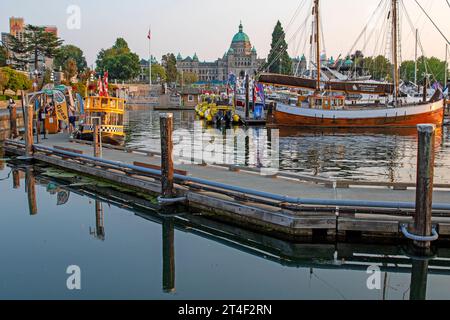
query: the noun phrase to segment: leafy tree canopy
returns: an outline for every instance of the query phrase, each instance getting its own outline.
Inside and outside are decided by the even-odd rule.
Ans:
[[[3,76],[4,82],[0,83],[2,91],[5,90],[10,90],[16,92],[20,90],[28,90],[32,88],[32,83],[25,74],[14,70],[8,67],[0,68],[0,72]]]
[[[54,34],[49,32],[46,32],[44,27],[41,27],[30,25],[25,26],[25,34],[22,40],[10,35],[9,37],[10,49],[13,54],[13,60],[24,66],[28,63],[33,63],[36,70],[39,69],[39,57],[43,56],[47,58],[53,58],[56,54],[63,41]]]
[[[173,83],[177,81],[178,77],[178,73],[176,63],[177,61],[175,55],[172,53],[168,53],[162,57],[162,64],[165,70],[166,74],[166,79],[168,83]]]
[[[87,68],[87,64],[86,59],[82,50],[74,45],[65,45],[60,48],[55,56],[54,63],[54,68],[58,69],[63,67],[69,59],[75,60],[78,71],[83,71]]]
[[[137,54],[131,52],[126,41],[122,38],[118,38],[113,46],[107,50],[102,49],[98,55],[96,63],[98,72],[108,71],[111,79],[115,79],[125,81],[138,77],[140,70],[139,58]]]

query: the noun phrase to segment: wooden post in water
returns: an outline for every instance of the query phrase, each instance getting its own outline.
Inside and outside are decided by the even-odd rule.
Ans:
[[[102,158],[102,142],[101,131],[101,127],[100,125],[96,125],[94,126],[93,135],[94,153],[94,157],[101,158]]]
[[[163,288],[164,292],[169,293],[175,292],[175,261],[174,238],[174,225],[171,219],[165,219],[162,224],[162,238],[163,250]]]
[[[26,189],[29,207],[29,211],[30,215],[36,215],[38,212],[37,207],[36,196],[35,183],[35,179],[34,174],[31,167],[27,167],[26,170],[25,181],[26,179]]]
[[[12,173],[13,177],[13,188],[15,189],[19,189],[20,187],[20,171],[16,169],[13,169]]]
[[[25,157],[30,158],[32,157],[33,151],[33,106],[27,104],[25,107],[25,120],[24,118],[25,124]]]
[[[162,177],[161,175],[162,194],[163,198],[173,198],[173,178],[174,174],[173,159],[173,141],[172,137],[173,133],[173,114],[170,113],[160,114],[160,125],[161,147],[161,161]]]
[[[423,82],[423,102],[426,102],[427,100],[427,95],[428,79],[426,75]]]
[[[249,101],[249,75],[247,74],[245,78],[245,89],[246,93],[245,98],[245,118],[246,120],[249,119],[250,112],[249,107],[250,102]]]
[[[17,110],[15,105],[14,103],[11,107],[10,105],[10,138],[13,139],[17,138],[18,134],[17,127]]]
[[[418,126],[418,148],[417,171],[416,205],[416,209],[414,223],[414,231],[416,235],[423,236],[431,236],[432,232],[432,211],[433,193],[435,148],[435,134],[436,126],[431,124],[422,124]],[[417,247],[425,249],[430,248],[431,244],[430,242],[414,242]]]
[[[410,295],[410,300],[414,301],[417,300],[426,300],[427,291],[428,269],[429,264],[428,260],[419,260],[413,259],[412,262],[411,280]]]

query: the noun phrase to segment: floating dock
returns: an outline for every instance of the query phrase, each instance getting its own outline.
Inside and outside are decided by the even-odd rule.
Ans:
[[[246,168],[229,165],[184,164],[175,167],[174,191],[177,197],[185,198],[185,204],[195,212],[207,212],[209,218],[284,239],[322,238],[333,241],[354,237],[373,239],[405,239],[401,230],[403,224],[412,225],[415,213],[415,183],[383,183],[359,181],[343,181],[311,176],[281,172],[268,176],[262,176],[259,169]],[[159,152],[151,150],[143,150],[103,145],[102,158],[93,157],[94,148],[90,142],[71,140],[66,134],[52,135],[40,144],[33,146],[33,156],[34,160],[86,175],[113,182],[146,194],[161,195],[161,156]],[[432,222],[442,241],[450,236],[450,184],[435,185],[434,193],[433,218]],[[17,155],[25,155],[25,142],[8,139],[5,143],[5,151]]]

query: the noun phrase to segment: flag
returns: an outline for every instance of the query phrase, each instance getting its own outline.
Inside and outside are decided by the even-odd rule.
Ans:
[[[263,104],[264,106],[265,104],[265,97],[264,88],[263,84],[259,83],[256,86],[256,92],[257,94],[260,98]]]
[[[104,90],[103,94],[104,96],[108,96],[109,94],[108,95],[109,85],[109,75],[108,71],[105,71],[104,74],[104,79],[103,77],[104,83],[103,90]]]
[[[99,96],[103,96],[104,89],[103,88],[103,82],[101,78],[101,75],[100,77],[99,75],[97,88]]]
[[[151,39],[151,29],[149,29],[147,37],[150,41]]]

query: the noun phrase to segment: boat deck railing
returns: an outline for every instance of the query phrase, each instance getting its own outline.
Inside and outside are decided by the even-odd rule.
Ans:
[[[125,111],[125,100],[120,98],[110,97],[86,97],[86,112],[97,112],[116,113],[123,114]]]

